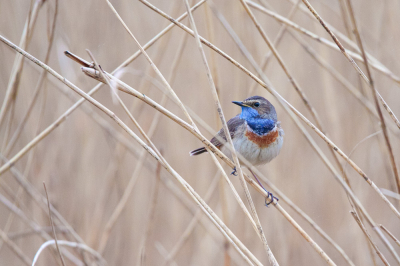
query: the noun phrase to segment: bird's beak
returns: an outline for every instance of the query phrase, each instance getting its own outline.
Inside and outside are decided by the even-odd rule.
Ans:
[[[231,102],[239,106],[246,107],[250,107],[242,102],[238,101],[237,101],[233,101]]]

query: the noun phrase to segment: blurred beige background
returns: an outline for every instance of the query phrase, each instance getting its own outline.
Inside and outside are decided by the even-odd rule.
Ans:
[[[75,111],[57,128],[14,165],[43,196],[45,181],[51,202],[87,245],[97,250],[107,222],[121,197],[137,165],[142,148],[108,117],[90,104],[86,103]],[[337,242],[356,265],[374,265],[365,237],[349,212],[351,207],[344,191],[281,106],[265,89],[257,85],[253,93],[249,94],[255,81],[216,53],[205,47],[207,58],[215,70],[220,99],[227,120],[239,113],[240,109],[230,102],[254,95],[265,96],[275,106],[285,134],[284,144],[280,155],[270,163],[259,168],[271,181]],[[157,181],[155,159],[146,155],[145,163],[125,208],[113,227],[102,255],[109,265],[137,265],[145,232],[151,224],[146,244],[146,265],[163,265],[165,258],[180,238],[199,208],[167,171],[161,170],[161,180]],[[63,51],[68,50],[90,61],[85,49],[89,49],[104,70],[110,72],[136,51],[138,47],[108,7],[106,1],[59,1],[53,47],[50,54],[49,66],[86,92],[98,83],[81,73],[79,65],[64,56]],[[278,49],[288,67],[317,111],[330,139],[348,155],[359,142],[381,129],[378,122],[335,78],[315,61],[289,33],[285,32]],[[353,0],[353,5],[366,50],[396,75],[400,75],[399,59],[400,45],[400,2],[393,0],[385,1]],[[217,172],[217,168],[208,154],[190,158],[188,152],[203,145],[196,138],[162,115],[152,139],[170,164],[201,196],[205,196]],[[192,110],[215,131],[210,132],[198,123],[201,133],[210,138],[221,128],[203,64],[194,39],[188,36],[171,85],[184,104]],[[25,220],[0,203],[0,227],[31,261],[44,240],[38,233],[26,232],[32,229],[26,221],[33,222],[49,233],[48,209],[42,209],[19,185],[9,170],[0,177],[0,193],[24,212]],[[274,207],[265,208],[262,196],[250,188],[268,242],[280,265],[325,265],[324,261]],[[231,246],[225,255],[225,239],[204,214],[174,259],[173,265],[246,265],[243,260]],[[48,75],[39,93],[38,99],[20,136],[7,158],[11,158],[32,139],[65,112],[79,97],[63,84]],[[264,265],[268,265],[267,255],[257,235],[219,173],[217,178],[221,179],[208,202],[210,206]],[[382,132],[359,144],[351,157],[380,188],[396,191],[396,186]],[[239,1],[214,0],[216,8],[222,13],[259,65],[269,50]],[[25,60],[15,100],[0,129],[0,146],[2,153],[25,113],[42,69]],[[168,25],[168,21],[137,1],[116,1],[112,3],[142,46]],[[193,13],[199,33],[254,73],[257,73],[205,3]],[[400,237],[399,220],[360,176],[340,158],[356,194],[377,224],[384,224],[395,236]],[[32,1],[14,1],[0,0],[0,34],[18,45]],[[151,83],[151,79],[160,80],[141,55],[120,74],[122,80],[159,103],[164,93]],[[325,60],[373,103],[371,92],[342,54],[303,35],[305,41]],[[146,51],[166,78],[171,77],[171,66],[185,32],[178,28],[174,28]],[[48,38],[55,7],[55,0],[47,0],[40,9],[27,51],[40,60],[44,60],[48,45]],[[276,60],[272,58],[265,73],[279,93],[314,123],[312,118]],[[373,69],[375,85],[396,115],[400,115],[400,91],[398,83]],[[310,2],[323,18],[343,34],[347,34],[339,1],[313,0]],[[120,92],[121,97],[144,130],[148,131],[157,111],[135,98]],[[284,202],[279,202],[338,265],[347,265],[342,256]],[[16,53],[0,42],[0,103],[4,99]],[[137,133],[136,129],[120,106],[113,103],[108,86],[103,86],[94,98],[109,108]],[[128,139],[138,153],[132,154],[82,109],[91,110]],[[331,41],[325,29],[300,8],[292,18],[295,23]],[[176,18],[186,11],[183,1],[169,1],[151,0],[152,4]],[[252,9],[270,39],[274,39],[282,25],[275,20],[256,10]],[[22,261],[1,240],[0,265],[23,265]],[[294,4],[289,1],[264,0],[259,2],[286,17]],[[39,259],[38,265],[57,265],[58,254],[46,248]],[[368,230],[387,259],[393,266],[397,262],[368,224]],[[397,164],[400,158],[399,129],[389,133]],[[304,124],[319,146],[337,168],[325,143]],[[75,240],[55,218],[58,239]],[[164,106],[173,113],[186,120],[181,110],[171,99]],[[153,218],[148,221],[156,181],[159,185]],[[244,194],[237,177],[229,176],[244,200]],[[393,128],[394,123],[382,108],[387,123]],[[73,249],[67,249],[80,259],[82,255]],[[398,209],[399,200],[388,198]],[[376,265],[382,265],[380,259],[375,255]],[[58,87],[70,92],[69,98]],[[398,253],[400,248],[389,238]],[[94,262],[87,256],[88,265]]]

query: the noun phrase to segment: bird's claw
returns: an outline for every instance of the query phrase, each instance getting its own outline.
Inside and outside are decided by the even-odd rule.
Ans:
[[[233,169],[233,173],[232,171],[231,175],[237,176],[237,171],[235,166]]]
[[[276,201],[280,201],[279,200],[277,197],[273,196],[273,194],[271,192],[267,191],[268,194],[266,198],[265,199],[265,206],[269,207],[268,206],[275,201],[273,200],[276,199]],[[270,196],[271,198],[271,199],[267,204],[267,198],[268,200]]]

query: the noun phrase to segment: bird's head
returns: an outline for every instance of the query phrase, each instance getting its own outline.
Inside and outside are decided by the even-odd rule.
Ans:
[[[240,115],[240,118],[245,120],[260,119],[269,119],[274,121],[275,123],[277,120],[277,115],[274,107],[269,101],[264,98],[260,96],[253,96],[248,98],[241,102],[237,101],[235,101],[231,102],[238,105],[242,107],[242,111]]]

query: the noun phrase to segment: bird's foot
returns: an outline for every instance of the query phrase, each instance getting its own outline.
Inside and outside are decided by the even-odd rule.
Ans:
[[[274,195],[270,192],[265,190],[268,194],[266,198],[265,199],[265,206],[267,206],[268,207],[272,202],[273,204],[274,200],[279,201],[279,199],[277,197],[273,196]],[[267,198],[268,200],[271,196],[271,200],[268,202],[267,203]]]
[[[237,176],[237,174],[236,165],[233,169],[233,173],[232,171],[231,175]]]

